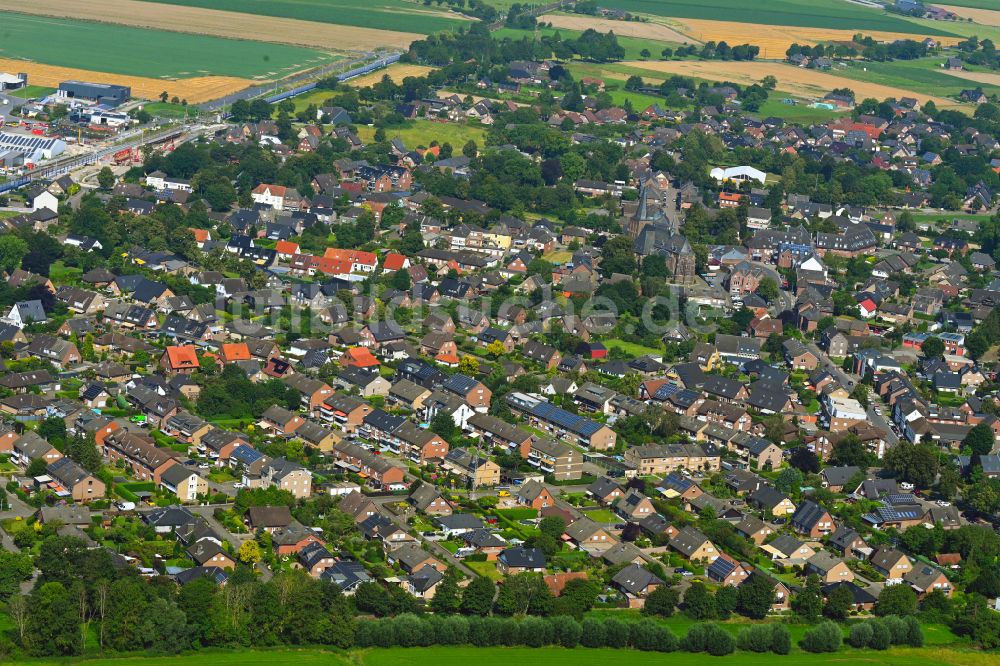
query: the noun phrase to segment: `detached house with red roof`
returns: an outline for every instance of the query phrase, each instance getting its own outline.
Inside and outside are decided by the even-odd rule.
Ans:
[[[383,271],[388,272],[392,272],[403,269],[408,269],[411,264],[409,258],[401,254],[393,252],[389,252],[383,259]]]
[[[195,347],[191,345],[186,345],[182,346],[171,346],[167,347],[160,359],[159,364],[162,369],[168,374],[190,374],[197,370],[200,366]]]

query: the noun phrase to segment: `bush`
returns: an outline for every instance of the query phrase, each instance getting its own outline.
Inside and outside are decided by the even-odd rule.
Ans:
[[[744,628],[739,633],[737,640],[738,647],[742,650],[761,653],[769,651],[771,647],[772,634],[770,625],[755,625]]]
[[[552,643],[552,637],[553,633],[551,624],[546,620],[540,617],[528,616],[521,621],[517,633],[520,639],[520,643],[529,647],[541,647]]]
[[[731,634],[714,624],[708,623],[706,624],[697,624],[691,627],[681,644],[682,649],[689,652],[707,652],[715,657],[733,653],[736,643]]]
[[[892,645],[901,645],[906,643],[909,633],[909,629],[905,621],[901,618],[897,616],[887,616],[882,619],[889,631],[891,636],[891,641]]]
[[[629,627],[625,622],[615,619],[609,619],[604,622],[605,646],[611,648],[624,648],[628,646],[629,638]]]
[[[580,644],[585,647],[592,648],[604,647],[605,643],[605,623],[592,618],[585,618],[582,623],[582,633],[580,639]]]
[[[575,648],[579,643],[581,638],[582,630],[580,623],[570,616],[557,616],[549,619],[552,629],[552,633],[554,642],[566,648]]]
[[[654,651],[667,652],[676,650],[678,642],[675,636],[667,629],[653,620],[645,619],[630,625],[630,644],[636,649],[647,651]]]
[[[834,622],[827,620],[806,631],[799,644],[802,649],[807,651],[816,653],[827,652],[834,652],[840,649],[843,639],[843,635],[839,626]]]
[[[785,655],[789,654],[791,647],[791,636],[787,627],[782,624],[774,624],[772,627],[772,652],[781,655]]]
[[[920,622],[915,618],[911,616],[907,616],[904,620],[908,628],[906,644],[912,647],[922,647],[924,644],[924,638]]]
[[[890,630],[882,620],[874,620],[869,623],[872,630],[872,635],[868,643],[868,647],[875,650],[887,650],[891,645],[892,639],[892,635]]]
[[[853,625],[850,630],[848,642],[853,648],[863,649],[869,646],[872,639],[873,630],[870,624],[866,622]]]

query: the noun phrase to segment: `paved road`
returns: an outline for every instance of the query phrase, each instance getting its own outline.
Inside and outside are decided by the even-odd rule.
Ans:
[[[479,575],[437,542],[423,539],[422,535],[416,534],[422,544],[428,548],[429,552],[451,566],[457,567],[465,575],[471,577],[478,577]],[[409,532],[414,532],[413,528],[406,523],[406,518],[387,509],[383,509],[383,514],[401,528]],[[374,502],[383,507],[388,504],[396,503],[404,499],[399,496],[390,496],[386,497],[374,498]]]

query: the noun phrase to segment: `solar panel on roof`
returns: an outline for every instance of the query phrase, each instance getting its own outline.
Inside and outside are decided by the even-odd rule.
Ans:
[[[657,400],[663,400],[681,391],[681,388],[674,384],[668,383],[659,387],[654,393],[653,398]]]

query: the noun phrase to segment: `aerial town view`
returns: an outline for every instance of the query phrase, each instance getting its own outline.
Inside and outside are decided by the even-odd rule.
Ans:
[[[1000,0],[313,0],[0,0],[0,664],[122,666],[463,666],[501,664],[568,666],[997,666],[1000,648]]]

